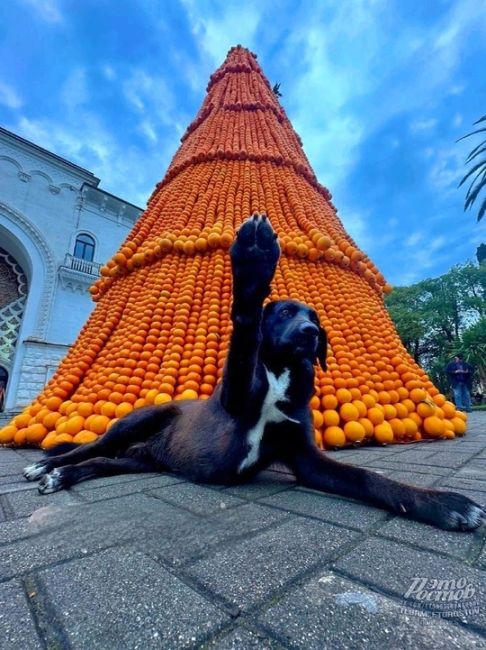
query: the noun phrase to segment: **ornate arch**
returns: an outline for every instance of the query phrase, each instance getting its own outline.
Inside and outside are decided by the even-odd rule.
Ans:
[[[18,226],[34,245],[44,264],[45,268],[45,274],[39,307],[39,312],[32,335],[39,338],[45,338],[49,321],[49,316],[53,301],[55,286],[55,264],[54,257],[46,240],[40,231],[34,224],[18,211],[4,203],[0,202],[0,212],[3,212],[11,222]],[[23,243],[21,239],[19,243]]]

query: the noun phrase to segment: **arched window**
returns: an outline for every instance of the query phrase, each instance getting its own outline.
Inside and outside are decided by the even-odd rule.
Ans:
[[[74,249],[74,257],[85,260],[91,262],[94,257],[95,243],[94,239],[89,235],[85,234],[81,234],[77,236]]]

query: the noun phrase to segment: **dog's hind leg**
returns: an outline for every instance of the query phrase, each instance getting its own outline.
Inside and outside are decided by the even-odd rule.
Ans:
[[[94,442],[83,445],[78,445],[65,453],[56,454],[55,447],[49,452],[55,454],[24,468],[23,476],[29,480],[36,480],[45,474],[50,473],[53,469],[69,465],[81,463],[92,458],[101,457],[113,458],[121,454],[130,446],[138,442],[143,442],[152,436],[161,431],[180,413],[180,409],[174,404],[169,404],[162,406],[148,407],[136,410],[117,421],[104,435]],[[61,444],[61,451],[65,451],[65,446]]]
[[[101,457],[95,458],[73,465],[67,465],[54,469],[49,473],[45,474],[39,482],[38,489],[41,494],[46,494],[68,488],[82,481],[102,477],[117,475],[127,473],[139,473],[155,471],[155,467],[150,463],[133,458],[119,458],[115,459]]]

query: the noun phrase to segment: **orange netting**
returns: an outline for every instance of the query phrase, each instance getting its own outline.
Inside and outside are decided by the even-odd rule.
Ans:
[[[208,398],[221,376],[230,338],[231,271],[228,249],[241,222],[253,212],[265,212],[280,237],[282,252],[270,299],[294,298],[315,307],[329,336],[328,371],[316,370],[316,394],[312,400],[317,443],[332,447],[366,439],[382,442],[418,440],[424,437],[451,437],[465,432],[465,418],[436,388],[403,347],[383,303],[383,293],[391,290],[376,267],[348,235],[337,215],[328,190],[319,184],[304,153],[300,141],[252,53],[239,46],[230,50],[224,64],[211,76],[205,100],[194,122],[189,126],[165,176],[152,195],[144,213],[120,249],[103,268],[90,293],[98,305],[43,393],[0,433],[0,442],[49,446],[64,441],[87,442],[104,433],[115,419],[143,405],[190,397]]]

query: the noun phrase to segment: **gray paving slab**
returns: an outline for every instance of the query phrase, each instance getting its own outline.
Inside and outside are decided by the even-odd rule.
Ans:
[[[220,638],[216,640],[207,646],[207,650],[283,650],[283,646],[275,640],[270,638],[260,631],[253,631],[239,626]]]
[[[305,650],[321,650],[325,648],[338,648],[342,650],[364,650],[368,648],[415,650],[419,648],[433,648],[447,650],[470,648],[484,648],[484,639],[477,635],[450,624],[447,619],[434,618],[424,612],[406,607],[363,586],[324,570],[319,576],[293,591],[263,613],[259,619],[268,630],[276,635],[289,647]]]
[[[27,597],[20,581],[15,580],[0,584],[0,645],[3,650],[44,650],[44,645],[38,636],[33,618],[27,602]]]
[[[236,508],[222,510],[204,518],[191,519],[188,524],[180,529],[173,527],[171,535],[164,535],[152,534],[140,539],[136,546],[165,563],[177,566],[191,562],[203,556],[209,556],[216,550],[242,538],[247,538],[278,523],[286,521],[289,517],[285,512],[253,503],[249,503]]]
[[[250,500],[254,500],[284,491],[297,485],[295,479],[291,474],[266,471],[267,472],[263,472],[250,482],[235,486],[224,488],[224,492],[242,498]]]
[[[468,624],[479,631],[486,632],[486,612],[484,608],[486,583],[484,573],[463,563],[428,552],[411,548],[393,541],[370,537],[344,557],[335,563],[335,568],[350,578],[374,587],[405,601],[406,606],[423,608],[423,602],[427,603],[427,611],[434,613],[453,612],[455,620]]]
[[[447,554],[460,559],[468,559],[476,547],[477,543],[477,536],[457,533],[457,532],[441,530],[425,524],[398,517],[395,517],[380,528],[375,530],[375,534],[393,539],[397,541],[412,544],[434,552]]]
[[[48,506],[68,506],[80,503],[79,497],[72,491],[63,491],[48,495],[43,495],[39,494],[35,483],[28,483],[26,480],[26,485],[30,486],[30,489],[6,493],[4,496],[12,518],[27,517],[40,508]]]
[[[94,502],[119,497],[125,495],[148,491],[165,486],[173,485],[182,482],[182,478],[169,475],[155,475],[147,478],[144,474],[135,480],[109,484],[100,486],[96,485],[97,481],[87,481],[86,484],[91,483],[88,488],[82,489],[83,483],[74,487],[71,491],[79,496],[82,501]]]
[[[284,510],[314,517],[331,523],[335,523],[358,530],[365,530],[376,525],[380,521],[384,521],[387,516],[387,512],[347,499],[334,497],[302,488],[298,488],[289,493],[285,492],[262,499],[260,503],[280,508]]]
[[[59,623],[64,629],[72,650],[119,650],[123,648],[157,649],[164,648],[170,649],[195,647],[232,620],[229,615],[154,561],[141,553],[130,549],[104,551],[97,556],[73,561],[58,567],[49,568],[39,573],[39,578],[45,589]]]
[[[0,578],[7,578],[17,575],[22,575],[35,568],[49,565],[96,552],[111,546],[116,546],[124,542],[144,540],[151,535],[162,538],[167,537],[181,544],[186,536],[194,530],[195,517],[188,513],[156,499],[151,498],[143,494],[137,494],[90,504],[58,504],[47,505],[33,513],[27,523],[36,535],[35,539],[25,538],[1,546]]]
[[[0,588],[13,587],[1,601],[9,604],[0,609],[6,626],[22,634],[16,646],[51,648],[104,648],[110,613],[120,599],[122,623],[115,617],[114,637],[118,647],[178,647],[177,643],[193,648],[340,648],[475,647],[480,632],[484,634],[485,600],[476,583],[486,577],[486,548],[482,534],[451,533],[389,515],[380,510],[344,498],[322,494],[296,486],[293,476],[283,466],[274,466],[244,486],[197,486],[167,474],[123,475],[81,483],[71,491],[44,496],[37,495],[36,486],[21,479],[21,468],[41,457],[40,450],[0,450]],[[486,448],[486,413],[472,415],[466,438],[407,446],[357,447],[331,454],[334,459],[371,468],[408,483],[425,486],[439,483],[485,504]],[[166,636],[155,636],[151,605],[152,591],[145,589],[148,575],[168,585],[163,602],[170,602]],[[452,618],[437,618],[437,592],[463,580],[466,589],[475,589],[473,600],[458,596]],[[200,599],[194,621],[179,620],[180,584]],[[422,579],[444,581],[440,587],[427,583],[422,591],[433,599],[434,610],[426,610],[412,587]],[[113,564],[122,586],[119,594],[105,576]],[[214,626],[206,627],[207,605],[222,616]],[[142,574],[124,565],[127,556],[141,558]],[[81,575],[82,586],[66,597],[68,586]],[[91,581],[96,594],[92,599],[82,581]],[[377,601],[379,610],[373,614],[363,606]],[[175,642],[172,634],[179,622],[183,629]],[[25,619],[25,632],[17,629],[19,614],[21,623]],[[62,609],[65,598],[69,599],[69,609]],[[123,636],[128,645],[118,644]]]
[[[433,474],[404,471],[391,471],[386,475],[394,480],[405,483],[422,487],[428,487],[433,486],[440,481],[440,476]]]
[[[244,504],[245,501],[227,493],[199,485],[185,482],[176,484],[169,487],[161,487],[157,489],[152,489],[149,491],[150,495],[164,500],[186,509],[196,514],[205,515],[235,507]]]
[[[216,552],[206,559],[201,560],[186,569],[189,575],[197,579],[200,584],[219,597],[243,609],[247,609],[260,603],[310,569],[318,566],[328,559],[350,542],[357,539],[357,533],[319,522],[296,517],[291,520],[253,537]]]

